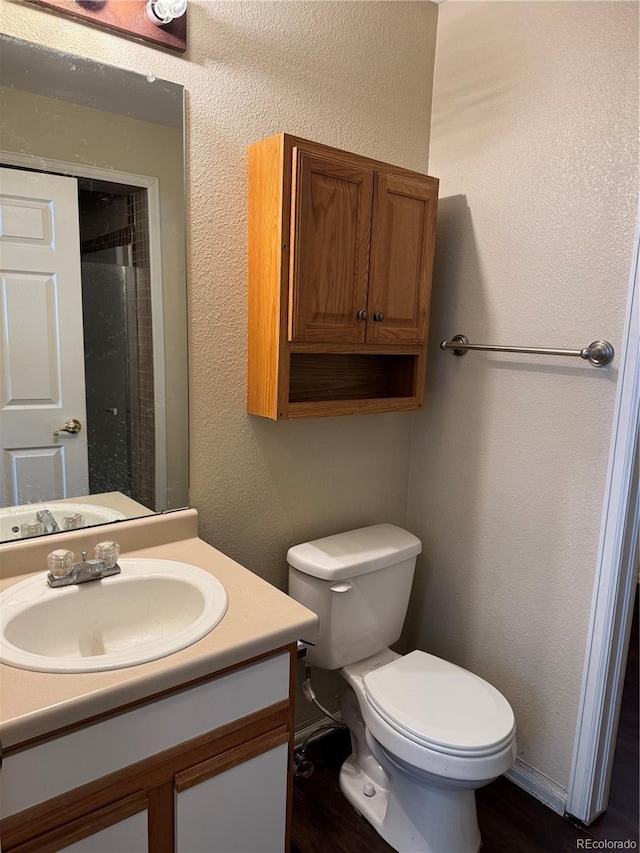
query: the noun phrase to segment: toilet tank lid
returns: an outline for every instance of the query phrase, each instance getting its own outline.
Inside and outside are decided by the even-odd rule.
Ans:
[[[287,554],[287,561],[290,566],[304,573],[330,581],[346,579],[393,565],[420,553],[422,549],[421,541],[408,531],[391,524],[379,524],[349,531],[300,544],[290,548]]]

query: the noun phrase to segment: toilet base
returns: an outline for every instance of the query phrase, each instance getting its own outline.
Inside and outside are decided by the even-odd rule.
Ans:
[[[400,804],[394,792],[377,784],[358,766],[352,754],[342,765],[339,778],[341,791],[357,812],[363,816],[386,842],[400,853],[479,853],[481,842],[477,823],[474,791],[441,790],[444,797],[439,797],[437,789],[432,789],[422,801],[422,807],[417,810],[418,821],[414,821],[406,808]],[[366,796],[365,791],[376,791],[372,796]]]
[[[342,712],[344,721],[350,730],[353,752],[342,765],[339,776],[340,788],[353,807],[367,820],[387,843],[400,853],[477,853],[482,843],[478,826],[474,790],[442,785],[418,778],[397,765],[366,731],[355,696],[349,689],[343,698]]]
[[[356,810],[360,814],[372,825],[381,836],[385,837],[383,833],[384,820],[388,803],[388,789],[376,784],[373,779],[359,768],[352,754],[343,762],[339,776],[340,787],[342,792]],[[375,792],[373,796],[368,796],[363,792],[366,790]]]

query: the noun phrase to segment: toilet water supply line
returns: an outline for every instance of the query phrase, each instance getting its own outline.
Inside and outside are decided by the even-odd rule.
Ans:
[[[294,774],[299,777],[309,777],[314,771],[314,765],[307,755],[307,747],[313,742],[328,732],[346,728],[339,718],[330,712],[318,701],[311,682],[311,667],[305,663],[305,679],[303,683],[303,692],[306,699],[317,707],[331,722],[320,725],[307,734],[300,747],[294,751]]]
[[[311,682],[311,666],[305,663],[305,679],[303,685],[303,692],[306,699],[313,704],[327,717],[332,720],[335,724],[341,728],[344,728],[344,725],[338,717],[333,714],[320,703],[317,698]]]

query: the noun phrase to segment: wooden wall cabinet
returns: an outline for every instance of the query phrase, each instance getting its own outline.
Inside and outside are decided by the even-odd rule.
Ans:
[[[294,645],[150,700],[53,737],[7,750],[2,771],[2,819],[0,823],[0,845],[4,853],[218,853],[284,853],[289,847],[292,782]]]
[[[281,133],[249,147],[249,289],[248,412],[274,419],[415,410],[422,406],[438,187],[437,179]]]

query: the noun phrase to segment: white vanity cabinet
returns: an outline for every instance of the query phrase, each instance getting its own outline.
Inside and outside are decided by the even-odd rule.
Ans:
[[[296,659],[293,645],[98,717],[76,727],[6,750],[0,778],[0,840],[3,853],[256,853],[283,853],[288,843],[291,785],[290,760],[293,738],[292,662]]]

